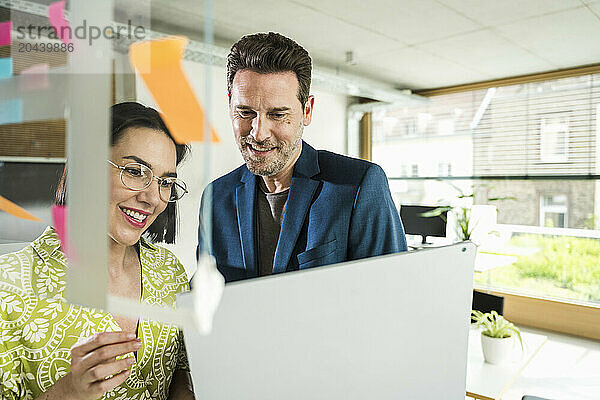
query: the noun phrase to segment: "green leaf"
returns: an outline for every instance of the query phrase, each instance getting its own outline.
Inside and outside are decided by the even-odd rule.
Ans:
[[[482,333],[487,336],[494,338],[506,338],[515,335],[518,337],[523,350],[523,344],[521,335],[519,329],[494,310],[489,313],[483,313],[477,310],[472,310],[471,312],[472,318],[476,321],[472,324],[476,327],[483,328]]]

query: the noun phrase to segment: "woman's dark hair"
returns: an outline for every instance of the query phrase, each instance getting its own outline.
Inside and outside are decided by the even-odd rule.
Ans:
[[[163,120],[159,112],[154,109],[135,102],[125,102],[116,104],[111,107],[111,146],[115,145],[123,135],[128,128],[147,128],[163,132],[174,142],[176,150],[176,164],[179,165],[189,151],[189,147],[186,145],[177,144]],[[149,228],[145,231],[145,235],[153,242],[157,242],[174,243],[176,234],[177,217],[176,202],[170,202],[165,209],[155,220]],[[67,164],[65,164],[64,170],[58,184],[55,196],[55,205],[66,205],[66,194]]]

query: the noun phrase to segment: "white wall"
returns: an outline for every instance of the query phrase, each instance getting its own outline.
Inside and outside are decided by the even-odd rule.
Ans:
[[[189,275],[193,273],[196,264],[195,253],[197,242],[198,214],[202,191],[207,183],[244,163],[235,143],[228,114],[226,91],[226,71],[224,67],[209,66],[211,88],[210,103],[206,104],[204,93],[206,66],[197,62],[183,61],[183,67],[191,86],[204,109],[210,109],[210,119],[221,141],[210,146],[208,169],[206,165],[206,149],[204,144],[193,144],[191,153],[178,170],[178,174],[188,185],[189,193],[178,203],[179,217],[178,235],[175,245],[164,245],[173,251],[184,265]],[[315,106],[312,123],[304,130],[304,139],[315,148],[328,150],[345,154],[346,146],[346,114],[347,96],[314,90]],[[149,106],[158,108],[142,80],[136,75],[136,85],[137,101]]]
[[[346,123],[347,96],[313,89],[312,93],[315,97],[315,103],[312,122],[309,126],[305,128],[303,137],[306,142],[317,149],[323,149],[332,151],[337,153],[346,154],[347,144]]]

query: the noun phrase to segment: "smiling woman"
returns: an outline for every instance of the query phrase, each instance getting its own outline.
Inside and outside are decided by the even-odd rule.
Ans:
[[[108,399],[115,398],[194,398],[189,386],[189,371],[182,336],[176,327],[160,324],[143,319],[137,320],[65,303],[63,295],[66,283],[66,259],[54,228],[49,227],[38,239],[21,251],[0,256],[0,397],[11,399],[40,398]],[[185,183],[176,177],[176,168],[188,151],[186,146],[176,144],[157,111],[136,103],[122,103],[112,107],[112,136],[110,158],[107,165],[110,169],[108,213],[109,273],[108,289],[111,295],[132,298],[146,303],[173,306],[177,292],[188,290],[187,277],[181,263],[167,250],[151,242],[174,242],[176,226],[176,201],[187,192]],[[66,167],[57,189],[56,204],[65,205],[66,198]]]

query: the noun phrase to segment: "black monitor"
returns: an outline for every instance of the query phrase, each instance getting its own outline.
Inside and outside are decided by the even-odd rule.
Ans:
[[[447,211],[443,212],[440,216],[428,217],[423,216],[422,214],[436,209],[436,206],[401,205],[400,210],[400,215],[404,228],[406,234],[417,235],[422,235],[422,244],[426,244],[426,236],[446,237],[446,229]]]

